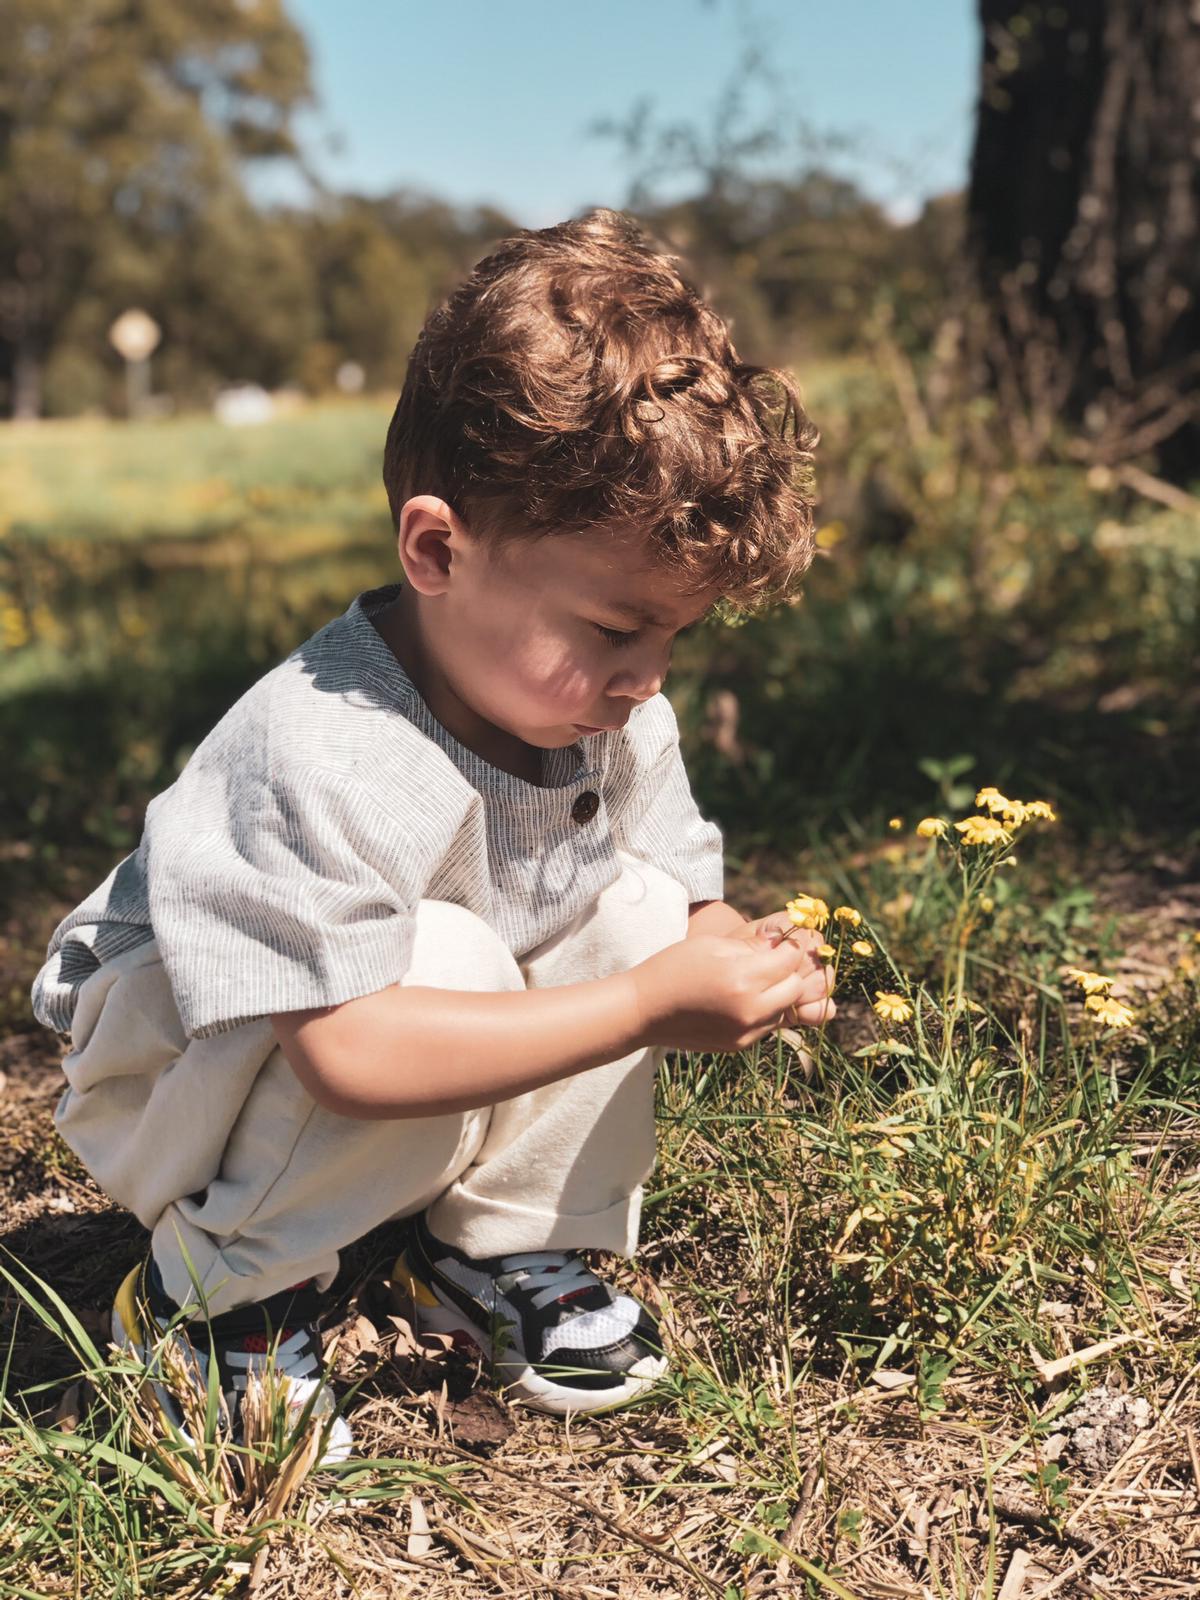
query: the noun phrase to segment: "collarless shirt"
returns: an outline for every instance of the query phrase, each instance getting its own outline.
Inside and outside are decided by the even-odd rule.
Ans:
[[[32,992],[35,1015],[46,1026],[68,1033],[79,988],[105,961],[156,938],[186,1033],[201,1039],[273,1013],[339,1004],[398,982],[410,961],[416,905],[423,897],[458,903],[487,921],[518,959],[567,925],[619,875],[618,848],[657,866],[684,884],[691,902],[722,897],[721,831],[699,815],[684,771],[673,707],[661,693],[637,707],[625,727],[543,753],[542,783],[536,785],[492,765],[461,744],[436,720],[371,620],[391,604],[402,586],[391,584],[366,592],[245,692],[196,748],[174,784],[149,802],[140,844],[55,930]]]

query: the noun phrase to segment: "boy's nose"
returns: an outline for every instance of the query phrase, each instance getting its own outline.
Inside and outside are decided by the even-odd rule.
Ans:
[[[624,666],[612,679],[608,687],[608,694],[613,698],[627,698],[639,703],[659,693],[667,676],[671,654],[669,646],[665,651],[659,652],[641,661]]]
[[[635,677],[627,674],[609,685],[608,693],[611,698],[628,700],[638,704],[653,697],[660,691],[665,680],[665,670]]]

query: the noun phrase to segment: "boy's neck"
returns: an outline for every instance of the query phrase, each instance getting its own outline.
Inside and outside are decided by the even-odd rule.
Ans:
[[[543,776],[543,752],[481,717],[455,693],[426,648],[419,601],[413,590],[405,583],[394,601],[372,619],[372,624],[404,670],[434,717],[456,740],[485,761],[530,783],[541,784]]]

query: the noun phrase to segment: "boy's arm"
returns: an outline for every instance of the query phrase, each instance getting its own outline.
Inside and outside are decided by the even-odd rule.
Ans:
[[[334,1007],[285,1012],[270,1018],[284,1055],[301,1083],[319,1104],[337,1113],[367,1120],[444,1114],[493,1104],[628,1054],[643,1042],[638,990],[627,972],[599,980],[512,993],[475,992],[395,985]],[[701,901],[689,906],[687,937],[744,930],[745,918],[722,901]]]
[[[321,1106],[340,1114],[366,1120],[440,1115],[494,1104],[630,1053],[641,1044],[646,1025],[637,981],[627,972],[597,980],[516,992],[478,992],[395,985],[336,1006],[276,1014],[270,1018],[284,1055],[303,1086]]]

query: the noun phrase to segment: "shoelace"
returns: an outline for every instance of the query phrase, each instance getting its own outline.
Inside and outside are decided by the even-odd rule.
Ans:
[[[595,1287],[604,1287],[578,1256],[563,1252],[540,1252],[501,1257],[499,1266],[510,1283],[519,1283],[523,1291],[530,1292],[533,1306],[539,1310],[553,1302]]]
[[[245,1391],[250,1371],[265,1371],[270,1364],[287,1378],[299,1381],[309,1379],[318,1371],[319,1365],[311,1349],[306,1349],[306,1330],[300,1329],[288,1338],[280,1341],[276,1349],[273,1364],[267,1351],[228,1349],[225,1356],[226,1363],[230,1370],[234,1387],[239,1391]]]

